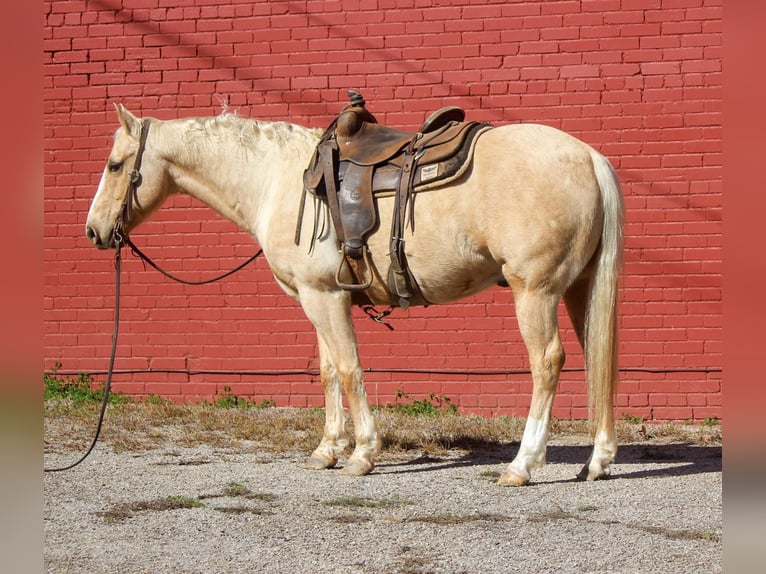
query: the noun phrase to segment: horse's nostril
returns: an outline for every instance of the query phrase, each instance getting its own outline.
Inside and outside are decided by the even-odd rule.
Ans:
[[[98,235],[96,231],[91,227],[86,227],[86,235],[87,237],[92,243],[97,244],[98,242]]]

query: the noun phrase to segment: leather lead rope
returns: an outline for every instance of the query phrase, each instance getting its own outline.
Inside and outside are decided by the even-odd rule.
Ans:
[[[111,350],[106,381],[104,387],[104,394],[95,435],[87,451],[75,462],[64,467],[44,468],[44,472],[59,472],[71,469],[83,462],[90,454],[93,450],[99,438],[101,431],[110,394],[111,384],[115,361],[119,328],[120,303],[121,243],[120,238],[116,237],[115,269],[116,277],[114,322],[113,329]]]

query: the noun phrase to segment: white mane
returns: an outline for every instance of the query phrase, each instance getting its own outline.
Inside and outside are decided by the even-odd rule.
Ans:
[[[185,118],[178,120],[183,139],[191,154],[203,147],[214,146],[218,148],[231,145],[246,152],[250,152],[265,142],[271,148],[278,146],[290,152],[298,146],[302,149],[306,146],[315,146],[321,131],[282,121],[273,122],[240,117],[236,114],[224,109],[218,116]]]

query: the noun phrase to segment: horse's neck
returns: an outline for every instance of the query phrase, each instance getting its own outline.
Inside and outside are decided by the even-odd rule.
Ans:
[[[199,128],[200,120],[168,122],[167,151],[164,156],[171,166],[171,175],[178,190],[203,202],[227,219],[257,236],[262,228],[288,206],[297,208],[302,185],[302,173],[307,164],[317,139],[314,131],[296,125],[237,119],[227,124],[223,119],[218,126],[206,131]],[[201,122],[214,123],[213,119],[207,118]],[[289,200],[294,195],[297,201]]]

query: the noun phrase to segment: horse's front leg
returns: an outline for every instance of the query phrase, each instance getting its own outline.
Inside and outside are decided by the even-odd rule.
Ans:
[[[341,383],[327,347],[322,337],[318,337],[318,342],[320,362],[320,377],[323,384],[325,401],[325,421],[323,437],[319,445],[314,451],[306,464],[307,468],[319,470],[334,467],[340,455],[348,445],[348,440],[345,428],[345,416],[342,399]]]
[[[322,379],[325,387],[326,415],[325,433],[322,441],[311,457],[312,468],[329,468],[337,462],[337,457],[346,443],[343,422],[343,410],[340,388],[346,393],[354,426],[355,440],[355,449],[341,473],[356,476],[368,474],[374,467],[374,460],[381,447],[375,422],[370,409],[364,385],[356,338],[352,319],[349,293],[310,292],[301,294],[301,302],[307,315],[314,325],[319,339],[320,355],[322,359]]]
[[[355,431],[355,448],[347,463],[340,472],[347,475],[356,476],[366,475],[372,471],[375,465],[375,459],[381,448],[381,442],[379,438],[375,421],[370,409],[363,380],[361,367],[357,358],[355,366],[350,364],[348,369],[339,369],[339,375],[348,400]]]

